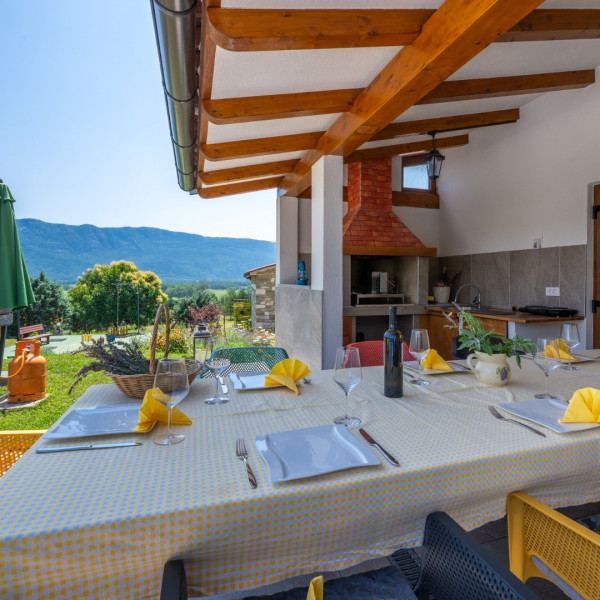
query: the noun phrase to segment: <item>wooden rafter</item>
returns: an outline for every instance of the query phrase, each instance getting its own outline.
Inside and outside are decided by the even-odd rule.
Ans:
[[[323,132],[311,132],[307,133],[243,140],[202,145],[201,151],[206,159],[215,161],[242,158],[307,150],[314,148]]]
[[[340,116],[320,139],[316,149],[308,151],[296,165],[294,172],[284,177],[280,190],[293,197],[307,187],[311,167],[325,154],[341,154],[348,156],[397,117],[421,99],[500,36],[526,16],[540,4],[543,0],[522,0],[518,3],[511,0],[446,0],[424,25],[421,33],[412,45],[404,47],[382,70],[356,99],[351,109]]]
[[[216,198],[262,190],[277,188],[281,180],[280,176],[266,179],[260,179],[212,187],[198,187],[198,194],[203,198]]]
[[[225,169],[197,173],[199,178],[204,183],[209,185],[218,184],[222,184],[230,182],[269,176],[276,175],[284,175],[291,172],[296,164],[297,160],[282,161]]]
[[[519,118],[519,108],[445,117],[441,117],[412,121],[393,123],[385,127],[379,133],[372,137],[371,141],[390,139],[401,136],[408,135],[424,134],[430,131],[445,132],[512,123],[516,122]]]
[[[419,104],[426,104],[514,95],[581,88],[595,83],[595,69],[584,70],[536,74],[454,81],[446,81],[432,91],[419,101]]]
[[[232,98],[220,100],[204,100],[203,105],[208,119],[213,123],[222,124],[342,112],[349,111],[357,97],[366,90],[349,89],[328,91]],[[430,104],[439,102],[496,97],[502,95],[515,95],[578,88],[592,84],[595,80],[593,70],[573,71],[502,77],[449,81],[444,81],[423,98],[418,100],[415,104]]]
[[[362,150],[357,150],[346,157],[345,162],[353,162],[386,158],[393,156],[409,155],[423,153],[432,150],[433,146],[431,140],[422,141],[376,147]],[[454,136],[436,139],[436,148],[445,148],[462,146],[468,144],[469,140],[469,135],[464,135]]]
[[[301,9],[297,10],[209,8],[208,15],[210,36],[216,44],[230,51],[264,51],[388,46],[402,46],[412,44],[420,33],[424,24],[435,11],[424,9],[377,9],[373,10],[339,9]],[[538,9],[528,15],[497,40],[502,42],[589,39],[600,37],[600,9]]]

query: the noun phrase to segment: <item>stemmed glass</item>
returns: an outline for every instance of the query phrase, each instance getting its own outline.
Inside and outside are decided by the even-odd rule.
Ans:
[[[155,444],[162,445],[173,445],[181,442],[185,439],[185,435],[181,433],[176,434],[172,430],[171,422],[172,408],[188,395],[189,391],[189,382],[185,359],[183,358],[163,358],[158,361],[154,381],[152,393],[155,398],[168,407],[168,426],[167,433],[160,436],[153,440]]]
[[[569,359],[568,365],[563,365],[561,368],[568,370],[577,370],[580,368],[572,366],[572,357],[571,350],[578,346],[580,343],[579,333],[577,324],[567,323],[563,323],[561,329],[561,340],[568,349]],[[557,350],[558,346],[559,341],[557,341]]]
[[[542,338],[537,338],[535,353],[533,357],[534,363],[545,373],[545,392],[533,394],[535,398],[560,399],[559,397],[549,393],[549,374],[560,366],[560,362],[559,358],[543,355],[547,348],[557,343],[557,340]]]
[[[431,383],[422,378],[423,367],[422,366],[422,360],[430,353],[430,344],[427,329],[415,329],[412,330],[409,348],[410,353],[417,358],[419,369],[419,375],[418,379],[411,379],[410,383],[417,385],[428,385]]]
[[[230,400],[226,397],[220,396],[219,389],[219,382],[218,375],[230,366],[229,348],[218,349],[215,353],[214,346],[214,339],[208,338],[204,346],[206,350],[205,366],[213,375],[215,379],[215,396],[204,400],[205,403],[211,405],[228,403]]]
[[[337,350],[333,377],[335,382],[344,390],[346,398],[345,409],[345,415],[334,418],[334,423],[349,426],[354,426],[360,424],[361,420],[356,417],[352,417],[348,415],[348,396],[351,390],[361,382],[362,378],[359,349],[355,347],[341,348]]]

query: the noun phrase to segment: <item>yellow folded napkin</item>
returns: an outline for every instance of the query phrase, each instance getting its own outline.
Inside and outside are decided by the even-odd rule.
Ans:
[[[451,371],[453,370],[447,363],[439,354],[435,349],[431,349],[429,353],[422,359],[421,363],[425,369]]]
[[[546,344],[543,354],[543,356],[554,358],[561,360],[569,360],[569,351],[568,347],[562,339],[559,339],[547,345]],[[573,356],[572,359],[574,361],[579,360]],[[557,346],[557,342],[558,342],[558,348]]]
[[[312,579],[309,585],[307,596],[307,600],[323,600],[323,576],[319,576]]]
[[[156,421],[164,423],[168,422],[168,407],[161,402],[157,398],[162,392],[158,388],[154,390],[151,389],[146,391],[139,413],[139,420],[134,432],[138,432],[142,433],[148,431]],[[176,407],[172,409],[171,421],[172,425],[189,425],[193,422]]]
[[[299,393],[296,382],[308,375],[310,371],[306,365],[300,360],[287,358],[281,361],[274,366],[265,378],[265,386],[277,386],[282,385],[288,387],[298,395]]]
[[[562,419],[558,419],[560,423],[600,423],[600,390],[588,387],[577,390],[573,395]]]

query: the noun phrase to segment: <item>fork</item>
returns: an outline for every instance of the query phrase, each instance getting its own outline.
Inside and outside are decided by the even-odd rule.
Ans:
[[[542,432],[524,423],[514,419],[508,418],[500,414],[494,406],[490,405],[488,407],[493,416],[498,419],[512,422],[520,425],[528,429],[534,433],[543,437],[547,436]]]
[[[236,439],[236,455],[239,460],[244,462],[246,469],[247,480],[249,485],[251,489],[257,488],[257,482],[256,477],[251,467],[248,462],[248,454],[245,443],[244,439]]]

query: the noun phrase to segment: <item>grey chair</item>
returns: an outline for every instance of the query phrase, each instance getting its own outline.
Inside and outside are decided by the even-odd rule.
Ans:
[[[426,520],[422,558],[419,565],[418,555],[413,551],[400,550],[390,556],[391,566],[346,577],[325,581],[325,600],[364,600],[368,598],[391,600],[499,600],[541,600],[538,596],[503,565],[445,513],[437,512],[429,515]],[[306,600],[307,587],[303,586],[271,595],[247,596],[244,600]],[[161,596],[161,600],[184,600],[185,596]],[[172,581],[171,585],[176,589],[181,585],[181,579]]]

